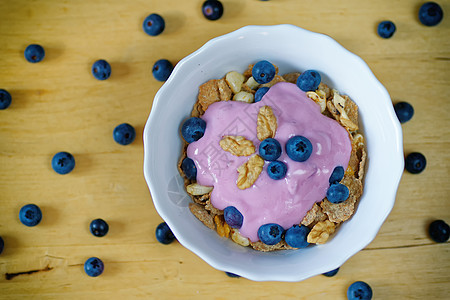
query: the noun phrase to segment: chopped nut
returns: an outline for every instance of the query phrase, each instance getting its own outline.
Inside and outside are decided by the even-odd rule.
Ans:
[[[197,183],[193,183],[186,186],[186,188],[187,192],[192,195],[202,195],[210,193],[213,189],[213,187],[204,186],[200,185]]]
[[[323,91],[325,94],[325,98],[328,99],[331,95],[331,90],[327,85],[322,82],[321,82],[318,87],[318,90]]]
[[[257,136],[260,141],[262,141],[267,138],[274,138],[276,133],[277,127],[277,120],[270,106],[264,106],[260,108],[257,118]]]
[[[230,233],[230,226],[224,221],[223,216],[216,215],[215,217],[214,215],[214,221],[216,225],[216,229],[218,234],[222,237],[228,238]]]
[[[222,149],[229,152],[234,155],[237,156],[247,156],[252,154],[255,153],[255,147],[252,141],[246,139],[245,137],[241,136],[224,136],[220,142],[219,143]]]
[[[344,97],[340,96],[337,90],[333,90],[333,97],[332,101],[334,105],[334,106],[339,112],[339,122],[345,127],[349,130],[356,130],[358,129],[358,125],[350,119],[346,111],[346,105],[347,101]]]
[[[233,228],[231,228],[231,239],[236,243],[242,246],[246,246],[245,247],[250,245],[250,243],[249,239],[240,235],[239,231]]]
[[[235,93],[235,94],[241,91],[241,88],[243,83],[245,79],[244,75],[241,74],[235,71],[230,71],[232,72],[228,72],[225,77],[225,80],[233,93]]]
[[[254,101],[254,95],[251,93],[243,91],[239,92],[233,96],[233,100],[235,101],[239,101],[249,103],[253,103]]]
[[[259,87],[259,83],[255,81],[256,80],[252,77],[249,77],[249,78],[245,84],[243,85],[245,85],[251,89],[254,90]]]
[[[204,225],[213,230],[215,229],[215,225],[212,217],[205,209],[202,205],[194,203],[189,203],[189,208],[193,215],[203,223]]]
[[[306,92],[306,95],[320,106],[321,110],[321,114],[322,113],[325,111],[326,107],[326,102],[325,93],[322,91],[318,90],[315,92],[310,91]]]
[[[307,237],[307,242],[309,243],[324,244],[328,239],[331,234],[334,233],[335,229],[335,224],[328,220],[324,220],[326,221],[319,222],[313,227]]]
[[[254,155],[245,163],[241,165],[238,169],[239,175],[237,181],[237,185],[239,189],[245,189],[250,187],[256,181],[260,174],[263,168],[264,160],[258,155]]]

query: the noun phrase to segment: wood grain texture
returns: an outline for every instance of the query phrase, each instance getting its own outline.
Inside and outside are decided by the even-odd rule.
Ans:
[[[390,0],[366,1],[222,0],[226,11],[222,19],[211,23],[202,16],[200,8],[203,1],[148,0],[144,1],[38,1],[0,0],[0,87],[9,90],[14,100],[8,109],[0,112],[0,234],[5,242],[5,250],[0,256],[0,299],[16,299],[23,297],[38,299],[173,299],[182,298],[215,299],[346,299],[346,289],[353,281],[362,280],[371,284],[376,299],[446,299],[450,293],[449,243],[436,244],[427,236],[427,225],[436,218],[450,222],[449,153],[450,142],[448,89],[450,74],[450,2],[441,0],[445,18],[437,27],[425,27],[418,22],[417,13],[422,1]],[[390,93],[393,102],[408,101],[415,107],[415,116],[403,126],[405,154],[416,150],[427,156],[427,169],[420,175],[404,174],[398,191],[396,205],[374,241],[344,264],[336,277],[319,276],[297,283],[261,282],[228,278],[224,273],[214,269],[176,242],[167,246],[159,244],[154,237],[154,229],[162,221],[154,208],[142,172],[143,157],[142,132],[152,105],[152,99],[162,84],[153,79],[150,68],[157,59],[166,58],[175,63],[214,37],[250,24],[265,25],[288,23],[329,35],[365,60]],[[76,157],[76,169],[63,177],[52,172],[50,158],[58,151],[69,151]],[[45,215],[40,225],[33,228],[24,227],[17,218],[20,207],[28,203],[37,203]],[[142,20],[154,11],[166,18],[167,30],[159,37],[148,37],[141,29]],[[126,147],[116,144],[112,138],[113,127],[126,121],[136,127],[138,137],[134,143]],[[111,78],[103,82],[95,80],[90,72],[91,63],[100,58],[109,60],[113,70]],[[30,64],[22,57],[25,46],[36,42],[44,46],[47,56],[40,64]],[[107,267],[98,279],[85,276],[83,262],[90,256],[101,257]],[[89,221],[100,217],[108,221],[111,230],[105,238],[96,238],[89,233]],[[394,37],[387,41],[376,35],[377,23],[387,19],[394,21],[398,27]]]

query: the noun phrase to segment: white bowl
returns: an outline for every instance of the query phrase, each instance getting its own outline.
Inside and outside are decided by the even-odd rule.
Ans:
[[[325,35],[311,32],[291,25],[249,26],[211,40],[195,52],[180,61],[167,81],[156,94],[151,112],[144,131],[144,174],[156,209],[172,230],[179,242],[213,267],[223,271],[231,272],[255,281],[299,281],[337,268],[372,241],[394,205],[397,188],[404,168],[401,127],[394,112],[389,94],[362,59],[348,51],[331,38]],[[249,63],[265,59],[277,65],[282,73],[312,69],[318,70],[326,84],[351,97],[359,106],[360,120],[367,143],[368,160],[364,184],[364,192],[354,216],[340,226],[334,237],[325,244],[310,246],[304,249],[278,251],[265,253],[237,245],[229,240],[219,237],[217,233],[207,228],[191,214],[187,204],[191,201],[184,189],[183,181],[177,170],[177,163],[181,154],[182,140],[179,131],[182,121],[188,117],[196,100],[199,85],[213,78],[221,78],[229,71],[234,70],[243,72]]]

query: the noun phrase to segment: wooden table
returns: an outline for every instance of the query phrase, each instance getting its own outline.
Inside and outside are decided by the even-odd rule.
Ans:
[[[450,43],[449,1],[440,1],[446,18],[436,27],[425,27],[418,22],[417,14],[421,1],[370,1],[222,0],[226,11],[220,20],[213,22],[203,18],[200,8],[203,1],[148,0],[144,1],[37,1],[5,0],[0,2],[0,87],[10,91],[14,101],[9,108],[0,112],[0,233],[6,244],[0,259],[0,299],[34,298],[93,299],[168,299],[191,298],[214,299],[346,299],[346,289],[355,280],[364,280],[372,286],[375,299],[448,299],[450,292],[450,276],[449,243],[436,244],[427,235],[427,226],[434,218],[450,222],[449,163],[450,157],[449,102],[448,98]],[[151,68],[156,59],[166,58],[175,63],[214,37],[250,24],[265,25],[290,23],[310,30],[327,34],[364,59],[388,90],[394,102],[409,101],[415,108],[414,118],[403,126],[405,154],[416,150],[427,156],[427,168],[419,175],[404,174],[399,188],[395,207],[373,242],[346,262],[336,277],[317,276],[298,283],[254,282],[242,278],[234,279],[213,268],[176,242],[167,246],[156,242],[154,229],[162,220],[155,210],[143,176],[143,145],[141,137],[155,94],[162,84],[152,77]],[[59,151],[69,151],[76,157],[76,167],[72,173],[62,176],[52,170],[50,160]],[[18,218],[19,208],[28,203],[37,203],[43,211],[43,220],[38,226],[29,228],[21,224]],[[159,37],[147,36],[142,29],[143,18],[154,11],[166,18],[167,30]],[[127,147],[116,144],[112,137],[113,127],[126,121],[136,127],[138,138]],[[97,81],[89,71],[93,62],[101,57],[112,64],[112,77],[105,81]],[[105,272],[98,278],[87,277],[83,269],[84,261],[92,255],[102,258],[106,266]],[[46,51],[45,60],[31,65],[23,57],[24,48],[31,43],[42,44]],[[89,222],[97,217],[109,221],[110,231],[105,238],[97,238],[89,233]],[[394,21],[398,30],[391,39],[385,40],[376,35],[376,25],[386,19]]]

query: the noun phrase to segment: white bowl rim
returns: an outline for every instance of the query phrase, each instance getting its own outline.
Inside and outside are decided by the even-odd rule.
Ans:
[[[144,176],[149,188],[156,209],[159,214],[167,223],[180,243],[186,248],[193,252],[210,265],[219,270],[238,274],[251,280],[258,281],[279,281],[296,282],[329,271],[331,268],[318,268],[319,273],[309,274],[300,274],[297,276],[283,276],[283,274],[256,274],[232,268],[225,263],[218,261],[201,248],[191,243],[179,232],[177,228],[171,226],[170,218],[168,218],[161,206],[153,197],[158,187],[154,185],[150,177],[150,171],[146,166],[150,159],[150,152],[146,145],[150,145],[149,134],[156,115],[151,113],[156,111],[162,101],[161,96],[166,89],[170,88],[175,77],[189,60],[203,52],[204,50],[225,39],[261,32],[275,32],[279,30],[294,30],[313,36],[317,39],[325,39],[335,47],[340,49],[353,58],[367,74],[369,78],[377,87],[384,96],[383,98],[391,101],[388,93],[384,86],[380,83],[364,60],[355,54],[349,51],[328,35],[314,32],[289,24],[282,24],[269,26],[253,25],[246,26],[226,34],[217,37],[210,40],[197,50],[184,58],[178,62],[169,78],[158,91],[155,96],[152,108],[144,129],[143,135],[144,145]],[[395,154],[398,158],[398,163],[391,172],[393,174],[393,188],[391,192],[393,195],[390,205],[383,215],[378,218],[380,225],[359,240],[357,246],[351,247],[357,251],[350,251],[340,257],[334,264],[334,268],[340,267],[346,261],[373,241],[379,230],[394,206],[396,194],[404,168],[402,137],[402,133],[401,126],[394,112],[393,108],[388,109],[389,118],[392,122],[392,126],[393,134],[398,144],[393,146],[396,150]]]

